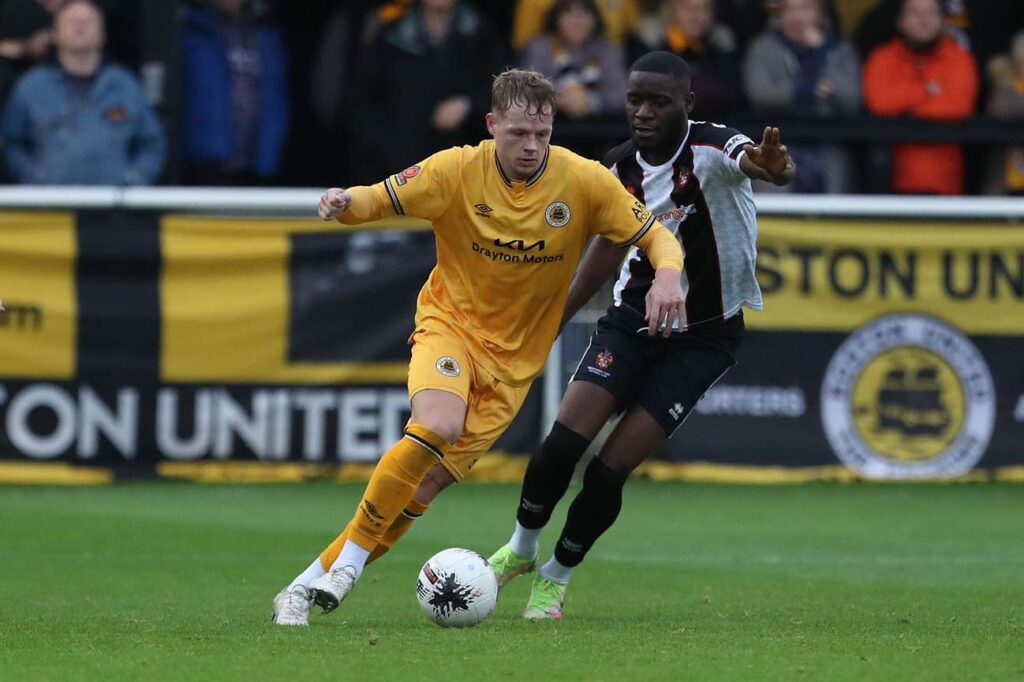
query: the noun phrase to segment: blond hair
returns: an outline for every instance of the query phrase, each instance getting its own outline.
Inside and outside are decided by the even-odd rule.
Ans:
[[[496,115],[502,115],[516,105],[524,105],[527,113],[533,115],[555,110],[555,91],[552,83],[539,72],[519,69],[508,69],[495,77],[492,86],[492,94],[491,111]]]

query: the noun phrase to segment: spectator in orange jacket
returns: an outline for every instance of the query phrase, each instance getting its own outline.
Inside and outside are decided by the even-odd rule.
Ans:
[[[898,22],[899,36],[870,52],[864,71],[864,96],[868,110],[878,116],[897,117],[902,116],[929,120],[954,121],[969,118],[974,111],[979,91],[979,81],[974,57],[944,32],[942,9],[938,0],[904,0]],[[898,193],[961,194],[964,188],[963,150],[956,143],[896,144],[892,156],[892,189]]]

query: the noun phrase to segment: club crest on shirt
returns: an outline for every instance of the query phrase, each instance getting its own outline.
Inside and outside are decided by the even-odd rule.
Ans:
[[[545,219],[548,224],[555,228],[560,228],[566,225],[569,221],[571,217],[571,210],[565,203],[556,201],[548,205],[545,211]]]
[[[408,181],[416,176],[421,170],[420,166],[414,165],[407,168],[394,176],[395,183],[400,186],[404,186]]]
[[[681,190],[686,188],[689,182],[690,176],[689,171],[683,170],[675,179],[676,190]]]
[[[448,377],[458,377],[461,373],[461,369],[459,364],[455,359],[450,356],[442,356],[437,359],[435,366],[436,370],[441,374]]]

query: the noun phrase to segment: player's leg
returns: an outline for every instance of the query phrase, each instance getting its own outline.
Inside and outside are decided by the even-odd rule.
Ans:
[[[603,318],[576,370],[566,392],[554,425],[540,447],[530,459],[524,479],[517,511],[515,527],[509,542],[494,553],[489,560],[493,564],[501,586],[533,568],[538,551],[539,535],[548,522],[555,507],[567,490],[578,462],[595,436],[620,405],[624,404],[645,364],[645,354],[630,332],[618,327],[607,318]]]
[[[328,573],[312,581],[310,588],[312,599],[326,611],[335,609],[354,586],[371,554],[383,538],[388,529],[411,503],[421,482],[431,468],[444,458],[446,450],[459,438],[465,418],[467,402],[460,396],[443,390],[424,389],[412,396],[412,418],[402,439],[386,452],[376,466],[349,527],[348,537]]]
[[[472,376],[464,347],[458,338],[443,329],[418,329],[414,336],[409,378],[409,387],[413,413],[402,439],[383,455],[374,472],[355,516],[340,536],[286,588],[285,592],[317,598],[326,611],[334,608],[351,588],[369,557],[404,510],[418,508],[413,499],[417,488],[425,475],[458,437],[463,425]]]
[[[435,464],[427,473],[410,503],[385,532],[380,542],[371,553],[366,563],[371,564],[382,556],[411,528],[412,524],[426,513],[432,500],[444,489],[456,481],[441,464]],[[319,563],[312,564],[309,570],[312,576],[310,580],[324,574],[336,561],[348,537],[351,526],[351,522],[340,535],[324,549],[319,558]]]
[[[685,336],[672,342],[673,351],[654,364],[630,407],[584,475],[584,485],[573,501],[552,559],[541,568],[524,617],[560,619],[566,586],[575,567],[579,565],[601,535],[613,525],[621,510],[623,487],[630,473],[648,457],[659,449],[663,443],[683,422],[703,395],[735,362],[734,355],[742,339],[743,329],[742,317],[738,317],[697,333],[688,332]]]
[[[474,392],[470,397],[470,405],[461,439],[448,451],[445,462],[436,464],[422,480],[411,504],[387,531],[372,553],[367,563],[371,563],[384,554],[412,527],[413,523],[427,511],[432,501],[445,489],[462,478],[501,435],[516,415],[528,391],[528,387],[506,387],[498,385],[497,389],[487,388]]]
[[[529,390],[529,386],[516,387],[503,385],[481,369],[473,368],[482,385],[474,388],[468,397],[468,407],[461,436],[456,443],[447,449],[445,458],[430,469],[422,479],[411,501],[385,532],[367,559],[367,564],[381,557],[412,527],[414,521],[423,515],[440,492],[461,479],[501,435],[518,412]],[[321,564],[327,567],[337,562],[351,530],[351,524],[321,555]]]
[[[418,520],[429,508],[430,504],[443,490],[456,481],[446,468],[440,464],[436,464],[427,472],[411,502],[384,534],[381,540],[368,558],[368,564],[378,559],[390,550],[411,528],[414,522]]]
[[[590,462],[584,473],[583,486],[572,502],[562,534],[556,544],[553,557],[540,568],[523,616],[528,619],[561,618],[566,590],[572,571],[601,534],[611,527],[621,510],[623,486],[631,471],[645,459],[648,453],[656,451],[667,438],[665,431],[643,408],[634,406],[626,412],[602,448],[601,453]]]
[[[550,519],[552,512],[567,490],[578,462],[595,436],[615,410],[615,398],[604,388],[584,381],[572,381],[567,390],[555,422],[539,448],[531,456],[524,476],[514,529],[508,543],[496,551],[489,559],[501,587],[522,574],[533,570],[536,564],[540,534]]]

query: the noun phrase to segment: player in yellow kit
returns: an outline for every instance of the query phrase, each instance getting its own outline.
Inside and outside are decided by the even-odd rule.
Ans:
[[[382,455],[349,526],[313,563],[274,598],[274,622],[284,625],[306,625],[311,602],[333,611],[351,590],[366,564],[394,545],[440,490],[463,477],[504,431],[523,403],[531,381],[541,370],[559,328],[571,278],[590,236],[600,235],[623,247],[635,245],[646,252],[657,272],[646,302],[650,333],[667,332],[683,317],[682,254],[679,242],[601,165],[549,144],[555,103],[553,87],[538,73],[511,69],[495,78],[487,126],[494,138],[476,146],[447,149],[373,186],[326,190],[318,210],[321,218],[356,225],[394,215],[412,215],[432,222],[437,246],[437,265],[419,294],[408,385],[413,413],[402,439]]]

